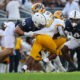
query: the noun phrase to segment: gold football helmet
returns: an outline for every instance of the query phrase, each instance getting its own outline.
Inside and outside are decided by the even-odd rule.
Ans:
[[[55,18],[62,19],[64,18],[63,15],[62,11],[55,11],[53,15]]]
[[[32,7],[32,9],[33,13],[40,12],[40,13],[44,13],[45,11],[45,6],[41,3],[35,3]]]

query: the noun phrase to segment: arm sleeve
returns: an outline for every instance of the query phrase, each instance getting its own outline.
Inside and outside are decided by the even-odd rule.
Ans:
[[[64,35],[65,36],[63,29],[63,27],[62,26],[58,26],[58,30],[60,35],[63,36]]]
[[[43,34],[47,35],[48,33],[53,31],[53,27],[50,27],[46,28],[46,27],[42,29],[34,32],[32,33],[37,34]]]
[[[24,32],[27,34],[24,34],[28,37],[29,36],[33,36],[34,35],[35,36],[39,34],[43,35],[47,35],[51,36],[51,33],[53,35],[52,31],[53,33],[52,29],[53,31],[53,27],[49,27],[51,28],[44,28],[40,30],[32,32],[33,31],[27,32],[29,33]]]

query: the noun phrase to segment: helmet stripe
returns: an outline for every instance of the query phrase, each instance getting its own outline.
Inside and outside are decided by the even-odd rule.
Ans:
[[[76,12],[75,10],[74,19],[76,16]]]

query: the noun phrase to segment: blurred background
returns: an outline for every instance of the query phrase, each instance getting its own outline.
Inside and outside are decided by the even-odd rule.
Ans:
[[[46,7],[46,9],[52,12],[53,14],[55,10],[63,10],[66,5],[68,2],[69,1],[74,1],[78,3],[79,5],[79,9],[80,7],[80,0],[0,0],[0,25],[3,21],[8,20],[11,18],[9,16],[11,15],[8,13],[12,13],[11,14],[16,16],[16,15],[18,16],[14,18],[14,17],[10,19],[19,19],[29,17],[31,14],[31,9],[32,5],[38,2],[39,2],[43,3]],[[12,1],[17,1],[17,3],[10,3],[13,5],[9,5],[9,3]],[[13,9],[14,12],[12,12]],[[19,14],[18,12],[19,10]]]

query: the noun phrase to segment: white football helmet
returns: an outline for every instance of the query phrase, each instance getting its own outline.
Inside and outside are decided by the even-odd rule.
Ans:
[[[36,13],[32,16],[32,20],[37,28],[38,27],[40,26],[38,25],[42,25],[45,26],[46,24],[46,19],[44,15],[40,13]]]
[[[80,19],[80,12],[76,10],[74,10],[70,12],[69,17],[69,18],[74,19]]]

